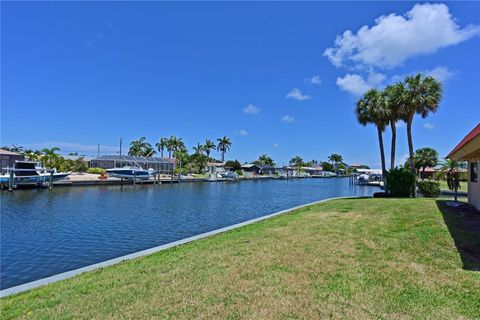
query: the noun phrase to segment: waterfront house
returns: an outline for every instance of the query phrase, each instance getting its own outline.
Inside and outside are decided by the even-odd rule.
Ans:
[[[478,176],[478,170],[480,166],[480,122],[472,131],[467,134],[447,156],[447,158],[458,161],[468,161],[468,202],[480,211],[480,182]]]
[[[248,177],[251,176],[259,175],[261,169],[259,165],[253,164],[243,164],[242,167],[242,169],[244,176]]]
[[[276,173],[276,168],[274,166],[264,165],[259,165],[260,169],[260,174],[263,175],[272,175]]]
[[[4,149],[0,149],[0,159],[1,169],[8,167],[13,167],[15,163],[15,161],[23,161],[25,160],[24,156],[18,153],[12,152]]]
[[[348,169],[349,168],[353,170],[364,169],[370,169],[368,165],[358,164],[350,164],[352,165],[348,165]]]
[[[322,175],[323,169],[324,168],[320,165],[315,165],[317,166],[305,167],[300,168],[307,174],[311,176],[318,176]]]
[[[424,170],[422,169],[419,170],[419,177],[422,179],[428,179],[435,180],[437,179],[437,175],[439,171],[440,166],[436,166],[438,167],[426,167]],[[462,168],[458,169],[460,180],[465,181],[468,179],[467,174],[468,171],[466,165],[465,168]]]
[[[175,159],[171,158],[147,157],[128,156],[112,155],[106,155],[95,158],[90,161],[90,167],[97,167],[105,169],[117,168],[127,166],[140,166],[144,169],[152,169],[158,171],[162,174],[171,174],[175,168]]]
[[[207,173],[217,173],[224,172],[225,170],[225,163],[221,162],[217,163],[218,162],[208,162],[205,169]]]

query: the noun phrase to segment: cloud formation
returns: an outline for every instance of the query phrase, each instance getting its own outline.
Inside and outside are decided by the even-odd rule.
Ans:
[[[384,74],[372,72],[370,72],[366,80],[365,78],[358,74],[347,74],[343,77],[337,77],[336,83],[341,89],[350,93],[356,96],[359,96],[363,94],[368,90],[372,88],[376,87],[382,84],[386,77]]]
[[[423,126],[424,128],[430,130],[434,129],[434,125],[430,123],[425,123]]]
[[[247,136],[248,134],[248,132],[246,130],[242,129],[239,131],[239,135],[243,136]]]
[[[252,104],[248,104],[243,110],[244,113],[249,114],[257,114],[259,113],[261,109]]]
[[[294,118],[292,116],[286,115],[285,116],[281,118],[281,121],[285,123],[290,123],[294,122]]]
[[[294,99],[300,101],[311,99],[311,96],[304,94],[297,88],[293,88],[286,96],[286,98],[289,98]]]
[[[327,48],[323,54],[337,67],[346,66],[352,66],[358,69],[365,69],[369,67],[390,68],[400,65],[406,60],[414,56],[431,54],[442,48],[460,43],[480,33],[480,25],[470,25],[462,28],[456,23],[455,19],[451,14],[447,5],[443,4],[432,4],[426,3],[416,5],[404,15],[391,14],[381,16],[375,20],[373,27],[363,26],[355,33],[347,29],[343,34],[337,36],[334,47]]]
[[[322,82],[320,77],[321,76],[315,75],[309,78],[305,79],[306,82],[312,84],[317,85],[321,85]]]

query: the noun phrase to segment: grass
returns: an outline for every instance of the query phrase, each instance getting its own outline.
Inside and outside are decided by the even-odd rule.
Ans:
[[[446,208],[444,202],[433,199],[418,198],[414,199],[352,199],[336,200],[305,208],[259,223],[134,260],[88,273],[27,292],[5,298],[0,301],[2,319],[96,319],[101,318],[224,319],[321,319],[325,318],[380,319],[472,319],[480,317],[480,219],[478,214],[453,211]]]
[[[460,183],[460,188],[457,190],[460,192],[468,192],[468,182],[462,181]],[[447,184],[447,181],[443,180],[440,180],[440,189],[443,190],[450,191]]]

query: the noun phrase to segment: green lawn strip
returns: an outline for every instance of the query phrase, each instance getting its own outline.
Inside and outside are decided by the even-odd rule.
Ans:
[[[2,319],[22,318],[27,319],[155,318],[178,319],[260,319],[371,318],[435,318],[444,319],[459,318],[474,319],[480,315],[480,271],[465,270],[460,256],[435,199],[348,199],[336,200],[300,209],[291,213],[141,258],[77,276],[73,278],[9,297],[0,300]],[[479,236],[460,232],[456,236],[474,245],[480,245]],[[458,218],[449,216],[450,222]]]
[[[460,188],[457,190],[463,192],[468,192],[468,182],[462,181],[460,183]],[[447,181],[443,180],[440,180],[440,188],[441,190],[450,191],[448,187]]]

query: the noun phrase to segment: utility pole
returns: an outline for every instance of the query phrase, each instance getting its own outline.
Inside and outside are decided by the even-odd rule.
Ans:
[[[98,144],[97,155],[97,157],[100,157],[100,144]]]
[[[122,138],[120,138],[120,149],[119,154],[121,157],[122,153]]]

